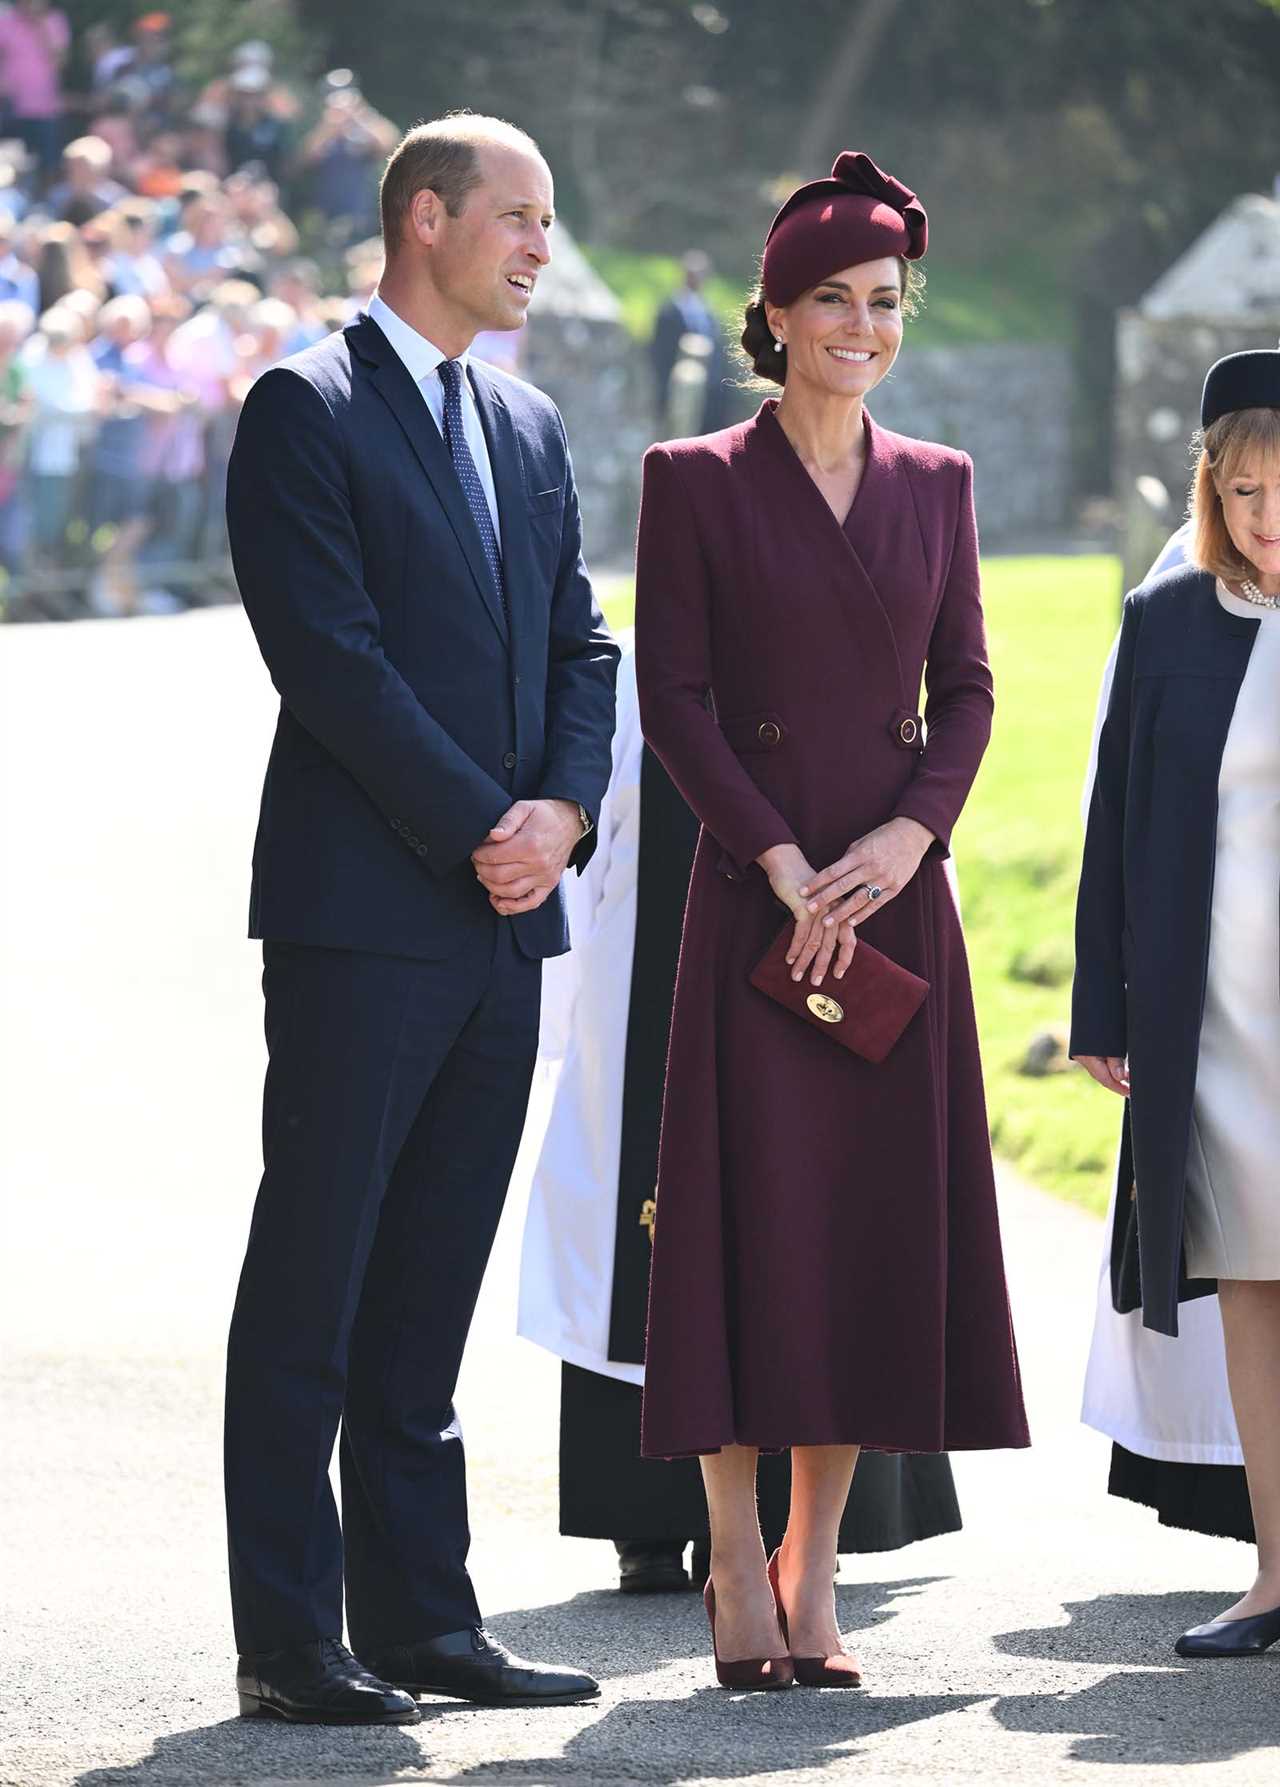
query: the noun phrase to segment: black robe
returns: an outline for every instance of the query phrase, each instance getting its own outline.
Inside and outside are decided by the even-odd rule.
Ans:
[[[1176,1337],[1178,1303],[1216,1292],[1216,1281],[1187,1278],[1183,1240],[1186,1174],[1205,993],[1216,847],[1217,791],[1223,750],[1259,623],[1228,613],[1218,601],[1213,576],[1186,566],[1154,578],[1127,597],[1111,694],[1101,735],[1079,887],[1070,1054],[1129,1058],[1133,1090],[1125,1103],[1112,1250],[1112,1301],[1121,1314],[1141,1307],[1145,1327]]]

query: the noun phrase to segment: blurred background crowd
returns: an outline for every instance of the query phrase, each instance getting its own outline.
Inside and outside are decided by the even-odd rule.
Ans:
[[[0,619],[16,620],[165,611],[234,597],[222,522],[223,480],[239,404],[262,369],[350,318],[380,276],[376,188],[385,156],[407,124],[461,105],[513,118],[538,139],[556,174],[556,254],[527,330],[477,347],[548,391],[567,417],[593,565],[629,564],[642,451],[651,439],[725,425],[756,407],[732,349],[760,243],[780,196],[854,144],[919,187],[931,214],[927,299],[875,410],[884,425],[963,447],[973,455],[985,551],[1118,549],[1130,582],[1181,516],[1199,379],[1216,354],[1276,340],[1280,319],[1280,0],[1131,0],[1122,8],[1065,0],[811,0],[782,33],[770,0],[243,0],[170,0],[169,11],[144,11],[139,0],[0,0]]]
[[[376,189],[383,162],[400,132],[362,97],[350,69],[333,69],[305,95],[281,77],[271,45],[251,38],[233,46],[218,77],[193,87],[175,68],[170,14],[145,12],[123,28],[94,23],[76,38],[64,12],[39,0],[16,0],[0,13],[0,560],[8,618],[171,611],[231,594],[222,514],[226,467],[240,402],[261,370],[341,325],[372,291],[380,270]]]

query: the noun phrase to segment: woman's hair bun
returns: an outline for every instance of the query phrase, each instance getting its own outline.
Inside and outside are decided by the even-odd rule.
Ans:
[[[740,338],[741,348],[752,370],[757,376],[777,385],[785,384],[787,359],[785,347],[779,352],[776,348],[776,340],[768,324],[762,290],[757,287],[746,304],[744,315],[744,325]]]

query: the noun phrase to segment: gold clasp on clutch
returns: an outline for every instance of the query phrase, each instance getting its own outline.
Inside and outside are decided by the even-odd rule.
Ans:
[[[642,1202],[639,1224],[647,1229],[650,1244],[653,1244],[656,1219],[656,1202],[654,1198],[648,1198]]]
[[[813,994],[807,997],[806,1003],[810,1012],[824,1022],[833,1024],[841,1022],[844,1017],[844,1010],[837,1001],[824,994]]]

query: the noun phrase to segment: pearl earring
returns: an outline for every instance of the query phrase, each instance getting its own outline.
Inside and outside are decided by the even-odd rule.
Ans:
[[[773,345],[775,353],[782,353],[785,343],[780,339],[775,339]]]

